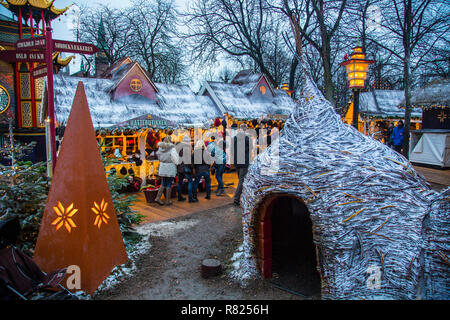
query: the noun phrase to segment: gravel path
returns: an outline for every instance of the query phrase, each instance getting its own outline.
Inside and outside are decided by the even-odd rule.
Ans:
[[[247,287],[243,288],[229,278],[228,273],[232,270],[231,261],[232,256],[242,242],[242,233],[240,208],[230,205],[219,208],[196,213],[189,216],[144,225],[140,227],[148,229],[150,236],[149,240],[151,245],[150,249],[139,257],[136,262],[137,271],[129,278],[111,289],[107,289],[94,296],[94,299],[153,299],[160,300],[164,299],[175,300],[185,299],[200,300],[245,299],[298,300],[302,298],[274,287],[268,282],[260,279],[251,282]],[[224,271],[222,275],[204,280],[201,276],[200,269],[202,261],[208,258],[218,259],[222,264]]]

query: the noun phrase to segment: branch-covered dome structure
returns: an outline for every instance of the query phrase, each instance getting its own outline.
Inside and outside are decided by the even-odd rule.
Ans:
[[[313,241],[317,256],[317,266],[320,276],[322,299],[446,299],[450,297],[449,282],[449,235],[450,187],[440,193],[432,190],[421,175],[416,172],[408,160],[388,147],[342,122],[330,102],[326,100],[308,74],[306,66],[302,65],[304,73],[304,85],[297,105],[287,121],[279,139],[258,156],[250,166],[244,184],[242,197],[244,242],[242,258],[238,261],[234,276],[241,280],[265,273],[264,269],[272,266],[264,243],[272,239],[264,235],[270,216],[265,213],[266,202],[277,196],[283,195],[296,198],[307,207],[312,224]],[[379,285],[372,285],[369,279],[373,270],[378,270]],[[284,213],[275,211],[272,215]]]

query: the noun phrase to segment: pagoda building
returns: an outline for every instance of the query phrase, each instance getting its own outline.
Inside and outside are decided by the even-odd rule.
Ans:
[[[7,132],[12,121],[15,139],[23,143],[36,142],[34,149],[31,153],[29,161],[46,161],[44,123],[39,118],[42,106],[42,97],[45,78],[33,78],[32,71],[40,65],[34,62],[20,62],[0,61],[0,95],[5,98],[0,99],[0,147],[7,138]],[[18,40],[45,36],[46,28],[51,27],[51,21],[66,12],[70,7],[59,9],[53,6],[54,1],[40,0],[0,0],[0,4],[13,13],[13,18],[0,15],[0,50],[15,50],[15,44]],[[62,58],[59,53],[53,54],[54,72],[58,72],[60,68],[68,65],[72,57]]]

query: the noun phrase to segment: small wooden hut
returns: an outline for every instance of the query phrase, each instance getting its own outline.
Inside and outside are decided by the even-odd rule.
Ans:
[[[422,130],[411,131],[411,140],[409,154],[410,161],[415,163],[438,166],[443,168],[450,167],[450,79],[438,79],[419,89],[412,92],[411,99],[411,103],[413,107],[422,109],[423,115]],[[400,106],[404,107],[405,103],[404,99],[400,102]]]

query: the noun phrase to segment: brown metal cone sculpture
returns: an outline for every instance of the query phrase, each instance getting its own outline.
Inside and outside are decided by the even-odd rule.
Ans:
[[[111,272],[114,267],[125,263],[128,259],[105,174],[83,84],[80,80],[75,96],[65,132],[42,220],[34,256],[36,263],[46,272],[74,265],[78,266],[81,274],[81,290],[93,295],[98,287]]]

